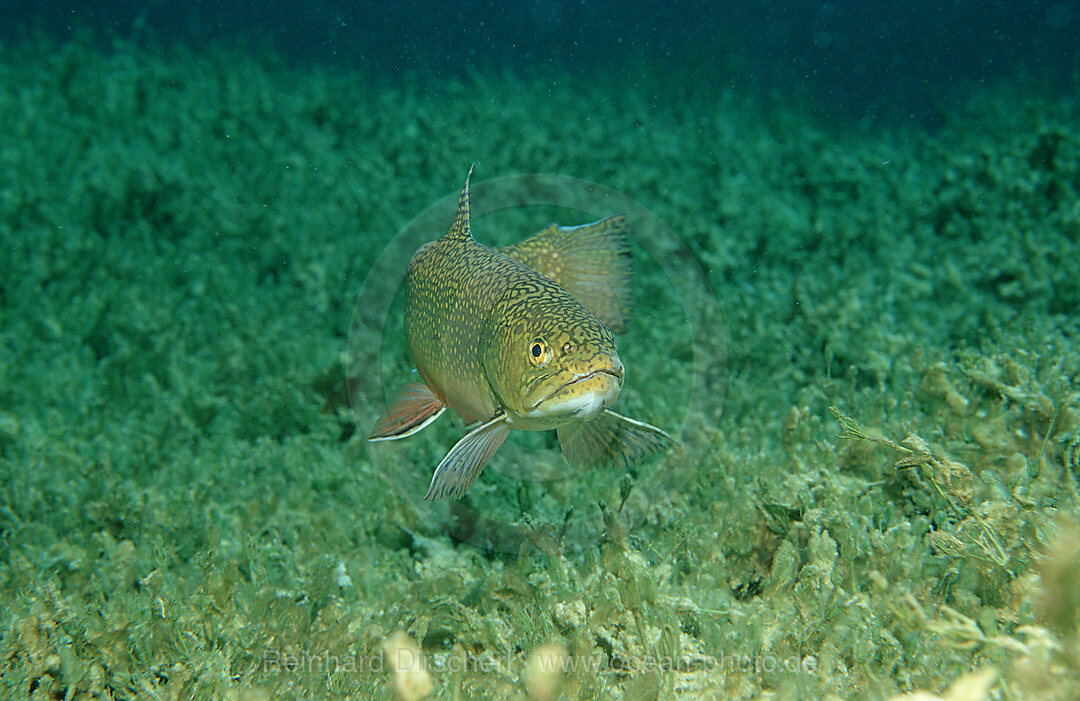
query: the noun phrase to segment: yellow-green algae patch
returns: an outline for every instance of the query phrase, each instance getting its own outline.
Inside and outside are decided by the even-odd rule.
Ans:
[[[1077,598],[1080,443],[1076,310],[1080,301],[1080,109],[1073,98],[1028,96],[1009,84],[975,95],[934,134],[909,127],[833,128],[784,103],[755,104],[719,87],[684,96],[660,81],[634,89],[615,80],[539,81],[483,76],[426,90],[419,81],[390,86],[358,73],[295,70],[233,53],[150,55],[120,47],[107,56],[77,43],[0,46],[0,593],[0,695],[13,698],[392,698],[386,640],[416,640],[437,698],[537,698],[536,659],[569,660],[561,698],[885,698],[919,689],[941,694],[956,680],[1009,697],[1074,698],[1080,691],[1080,603]],[[579,551],[545,531],[517,556],[486,553],[454,541],[395,494],[366,452],[347,405],[342,364],[353,296],[377,251],[418,211],[456,187],[463,168],[476,160],[488,176],[530,171],[573,175],[625,192],[660,215],[704,263],[727,320],[730,377],[723,413],[689,440],[708,447],[699,465],[669,457],[647,466],[686,478],[629,531],[619,519],[620,487],[596,493],[589,506],[609,528],[600,547]],[[642,383],[693,358],[664,342],[680,322],[651,312],[644,296],[635,323]],[[505,489],[478,490],[469,503],[477,511],[511,510],[524,522],[559,522],[561,502],[533,484],[508,503]],[[678,416],[678,403],[643,390],[632,401],[659,425]],[[665,284],[638,265],[639,298]]]

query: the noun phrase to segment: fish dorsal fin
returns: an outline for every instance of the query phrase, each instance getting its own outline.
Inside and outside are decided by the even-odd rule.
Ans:
[[[473,164],[469,170],[460,196],[455,218],[453,223],[444,238],[450,240],[458,240],[465,241],[472,240],[470,221],[470,180],[475,164]]]
[[[524,264],[558,284],[605,323],[613,333],[625,332],[630,315],[632,270],[626,216],[619,214],[589,224],[567,227],[552,224],[519,243],[498,249],[504,254]]]

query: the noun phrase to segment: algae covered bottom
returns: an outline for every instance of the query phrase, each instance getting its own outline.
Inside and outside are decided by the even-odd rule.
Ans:
[[[7,698],[394,698],[388,655],[419,650],[434,698],[536,698],[540,678],[528,671],[557,663],[563,699],[887,698],[919,690],[943,696],[958,682],[976,697],[1075,699],[1080,692],[1078,483],[1080,247],[1080,89],[1040,91],[1033,80],[1003,80],[966,93],[932,125],[840,123],[786,95],[759,101],[734,88],[607,75],[549,80],[486,73],[438,82],[439,90],[330,69],[295,70],[236,51],[154,54],[125,46],[34,42],[0,45],[0,573],[0,696]],[[698,417],[700,430],[679,434],[702,458],[683,462],[677,448],[655,459],[683,487],[639,500],[652,468],[622,479],[520,485],[489,469],[462,500],[431,503],[452,521],[463,503],[535,525],[528,545],[511,555],[458,542],[391,488],[353,419],[341,368],[352,298],[388,235],[457,182],[474,158],[489,173],[560,171],[617,189],[656,210],[687,245],[673,260],[701,263],[724,310],[731,374],[723,411]],[[680,426],[680,392],[638,392],[638,387],[678,386],[675,371],[699,361],[673,315],[658,313],[670,282],[651,265],[635,265],[634,309],[618,352],[628,367],[617,408],[662,427]],[[431,461],[458,437],[445,419],[401,443]],[[483,230],[497,247],[565,213],[547,212]],[[567,548],[562,529],[592,516],[605,525],[604,540],[586,549]],[[408,349],[389,355],[403,377]]]

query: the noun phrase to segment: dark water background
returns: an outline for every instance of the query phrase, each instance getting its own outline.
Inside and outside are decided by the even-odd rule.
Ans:
[[[983,82],[1022,71],[1050,90],[1078,67],[1080,41],[1080,3],[1074,0],[870,2],[866,0],[743,2],[640,0],[636,2],[560,0],[353,3],[337,0],[314,2],[131,2],[123,0],[72,3],[68,0],[5,0],[0,5],[0,35],[10,39],[36,31],[59,40],[85,30],[106,42],[118,37],[143,45],[185,44],[197,50],[207,43],[243,44],[274,51],[292,62],[309,61],[362,69],[392,79],[405,71],[440,76],[494,68],[525,74],[587,73],[601,68],[633,78],[644,71],[657,71],[695,91],[730,85],[756,94],[774,90],[810,99],[827,114],[861,117],[912,117],[929,120]]]

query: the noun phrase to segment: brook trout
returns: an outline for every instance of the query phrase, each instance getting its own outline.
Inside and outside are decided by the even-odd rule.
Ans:
[[[429,425],[449,407],[459,413],[471,430],[456,443],[437,466],[425,499],[461,498],[512,430],[556,430],[561,450],[569,463],[586,467],[605,464],[626,465],[665,448],[676,440],[659,428],[611,411],[626,376],[612,331],[624,331],[630,308],[631,268],[625,216],[617,215],[577,227],[550,226],[515,245],[491,249],[474,240],[470,226],[469,168],[452,226],[441,239],[421,246],[413,255],[406,272],[404,326],[409,350],[422,382],[406,383],[377,424],[369,440],[393,440],[412,435]]]

